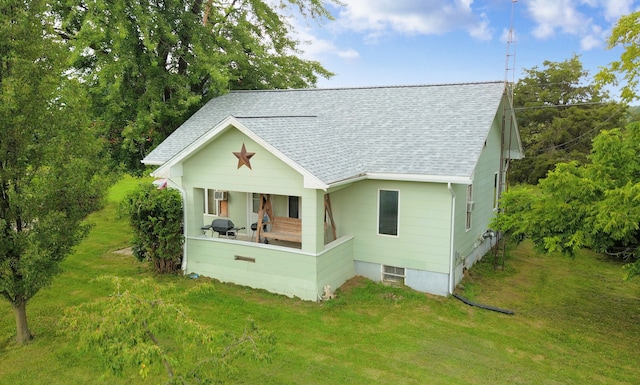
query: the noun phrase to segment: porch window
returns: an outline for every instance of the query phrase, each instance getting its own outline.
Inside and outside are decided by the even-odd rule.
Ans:
[[[252,212],[256,214],[259,212],[260,206],[260,194],[258,193],[252,193]]]
[[[204,196],[204,212],[205,214],[223,217],[228,217],[228,209],[227,192],[211,189],[202,189]]]
[[[216,215],[216,217],[219,213],[219,201],[215,199],[215,190],[211,189],[205,189],[205,214]]]
[[[288,199],[288,217],[291,218],[300,218],[300,197],[296,196],[289,196]]]
[[[379,190],[378,217],[378,234],[396,236],[398,235],[399,191],[389,190]]]

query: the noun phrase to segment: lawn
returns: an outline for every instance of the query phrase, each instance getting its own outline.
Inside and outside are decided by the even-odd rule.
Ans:
[[[137,184],[136,180],[127,178],[112,189],[107,207],[89,218],[96,225],[91,234],[64,263],[64,272],[54,280],[53,285],[37,294],[27,308],[31,331],[36,335],[31,344],[21,347],[14,344],[14,315],[7,302],[0,303],[0,384],[45,384],[104,383],[112,384],[163,383],[162,367],[144,381],[133,367],[119,375],[108,374],[98,353],[78,350],[75,336],[56,331],[63,309],[109,296],[111,290],[106,283],[98,283],[90,279],[103,275],[153,279],[164,285],[171,283],[177,292],[203,286],[211,289],[183,299],[193,318],[212,327],[240,334],[250,318],[262,329],[272,331],[276,341],[269,362],[241,358],[235,362],[236,372],[226,381],[241,384],[583,384],[640,384],[638,353],[640,349],[640,279],[624,282],[621,265],[586,251],[574,259],[536,255],[527,242],[510,251],[504,270],[494,270],[488,258],[469,271],[458,291],[474,301],[516,311],[512,316],[468,306],[455,299],[430,296],[407,289],[375,284],[364,279],[354,279],[338,290],[338,298],[324,303],[311,303],[234,285],[203,279],[188,279],[181,277],[157,277],[132,257],[113,252],[128,246],[130,238],[127,226],[116,217],[116,207],[125,192]],[[202,353],[194,352],[194,361]]]

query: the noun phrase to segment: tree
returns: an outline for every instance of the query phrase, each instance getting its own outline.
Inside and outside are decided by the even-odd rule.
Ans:
[[[608,99],[608,94],[589,82],[588,71],[584,70],[578,56],[574,55],[571,59],[561,62],[543,61],[543,69],[534,67],[525,71],[526,76],[518,81],[514,89],[514,105],[517,111],[518,124],[525,153],[525,159],[513,161],[510,170],[510,182],[535,184],[551,170],[556,163],[575,160],[581,163],[586,162],[591,146],[591,140],[602,130],[621,126],[625,115],[625,107]]]
[[[178,190],[165,188],[159,189],[150,183],[141,185],[126,196],[121,205],[121,212],[127,216],[134,233],[133,248],[134,254],[139,261],[147,260],[152,263],[157,272],[164,273],[174,272],[181,267],[183,248],[183,214],[182,199]]]
[[[594,139],[592,151],[589,157],[590,163],[580,165],[576,162],[561,163],[541,181],[537,187],[521,186],[504,193],[501,204],[504,210],[494,223],[494,227],[509,234],[518,241],[530,237],[538,250],[545,252],[558,252],[572,256],[581,248],[586,247],[634,263],[629,266],[629,278],[640,273],[640,264],[638,260],[640,245],[640,122],[628,124],[624,129],[605,130]]]
[[[101,176],[104,171],[101,143],[97,141],[87,118],[86,103],[78,83],[64,78],[65,49],[55,37],[51,28],[51,11],[44,0],[35,0],[27,2],[4,2],[0,11],[0,293],[12,306],[15,311],[18,343],[25,343],[32,337],[27,324],[26,304],[42,288],[50,284],[53,278],[60,270],[60,263],[88,231],[89,225],[83,221],[87,215],[101,205],[108,179]]]
[[[180,304],[187,298],[201,298],[206,302],[211,301],[216,292],[210,282],[202,283],[182,293],[176,293],[176,289],[170,284],[158,284],[149,279],[122,279],[106,276],[97,279],[113,284],[116,290],[109,297],[67,309],[60,323],[60,332],[77,341],[80,349],[98,353],[106,363],[112,374],[119,374],[134,368],[143,378],[163,368],[169,384],[206,383],[223,383],[232,371],[233,362],[243,356],[263,361],[268,360],[271,349],[275,342],[272,334],[258,329],[253,321],[249,320],[241,335],[216,329],[198,322],[190,316],[189,309]]]
[[[602,85],[612,84],[618,86],[620,82],[619,77],[621,74],[624,81],[621,85],[620,94],[621,99],[625,102],[630,103],[638,98],[637,86],[640,75],[640,10],[621,17],[614,27],[608,42],[608,48],[611,49],[620,46],[624,49],[619,60],[613,61],[610,65],[602,69],[596,76],[596,80]]]
[[[74,64],[92,96],[95,115],[101,126],[115,159],[125,164],[130,171],[141,171],[140,160],[208,100],[231,89],[295,88],[314,86],[319,76],[328,77],[332,75],[317,62],[299,58],[298,41],[291,37],[293,28],[284,12],[297,10],[299,14],[319,19],[331,17],[322,0],[293,0],[270,2],[262,0],[109,0],[83,1],[59,0],[57,8],[61,21],[60,36],[67,40],[76,54]]]

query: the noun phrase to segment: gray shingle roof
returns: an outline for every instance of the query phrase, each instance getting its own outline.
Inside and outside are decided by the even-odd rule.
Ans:
[[[500,104],[504,89],[504,82],[363,88],[254,91],[235,91],[211,100],[190,118],[142,161],[148,164],[163,164],[229,116],[234,116],[244,126],[323,182],[329,184],[364,174],[404,174],[467,178],[471,177]]]

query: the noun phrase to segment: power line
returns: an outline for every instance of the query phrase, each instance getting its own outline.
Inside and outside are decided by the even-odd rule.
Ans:
[[[612,112],[604,121],[599,122],[596,126],[580,135],[567,141],[560,144],[549,147],[545,149],[541,149],[535,152],[534,155],[538,155],[549,151],[555,149],[560,148],[564,150],[568,150],[572,148],[577,145],[577,141],[581,140],[582,138],[595,132],[601,130],[602,127],[618,113],[624,108],[620,107],[616,111]],[[573,142],[576,142],[576,144],[569,146],[567,146]]]
[[[575,106],[596,105],[601,105],[612,104],[616,102],[586,102],[582,103],[562,104],[552,104],[540,106],[532,106],[518,107],[514,107],[514,110],[518,111],[525,110],[537,109],[552,108],[560,108],[562,107],[567,108]]]

